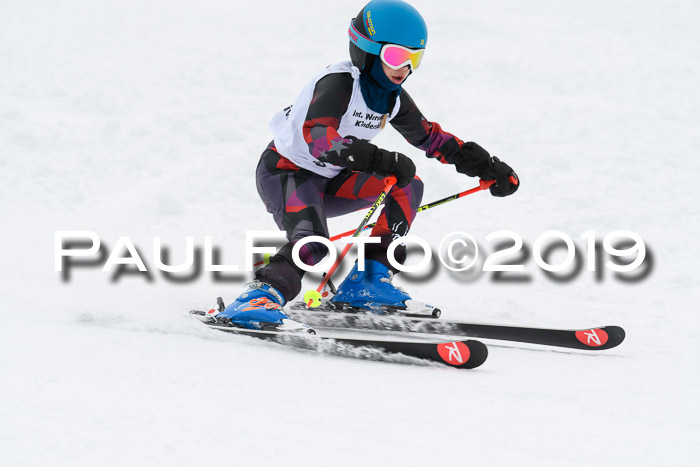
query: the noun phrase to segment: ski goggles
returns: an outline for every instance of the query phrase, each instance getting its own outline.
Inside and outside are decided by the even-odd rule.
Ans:
[[[410,64],[412,70],[417,69],[421,61],[423,55],[424,49],[412,49],[402,46],[394,44],[383,44],[373,41],[365,36],[355,28],[354,19],[351,22],[348,32],[350,40],[358,47],[362,50],[370,54],[379,55],[381,60],[389,67],[396,70]]]
[[[391,44],[386,44],[381,48],[380,57],[382,62],[392,69],[397,70],[407,65],[410,65],[412,70],[417,69],[421,61],[424,51],[423,49],[413,50],[399,45]]]

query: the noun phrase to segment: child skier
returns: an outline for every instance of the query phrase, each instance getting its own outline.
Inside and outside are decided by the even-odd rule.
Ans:
[[[404,307],[411,297],[390,282],[397,271],[387,260],[387,247],[395,238],[407,235],[423,196],[423,182],[415,175],[415,164],[404,154],[379,148],[370,142],[388,122],[410,143],[441,163],[454,165],[457,171],[471,177],[497,181],[489,188],[493,196],[508,196],[519,188],[517,176],[510,166],[494,157],[476,143],[463,141],[442,129],[437,123],[426,120],[402,84],[419,66],[427,41],[427,28],[421,15],[409,4],[396,0],[371,0],[351,22],[348,30],[351,60],[332,65],[317,74],[303,90],[293,105],[275,115],[269,124],[275,138],[262,154],[256,174],[258,192],[280,229],[285,229],[288,241],[257,275],[245,292],[217,316],[245,328],[302,331],[309,327],[288,318],[282,307],[300,293],[304,271],[292,261],[292,248],[300,239],[313,235],[329,237],[327,219],[370,207],[385,187],[383,177],[393,175],[398,181],[385,200],[383,211],[371,232],[381,243],[365,245],[364,272],[356,264],[342,283],[332,301],[356,307],[374,309],[381,306]],[[300,249],[300,258],[308,265],[319,263],[328,251],[321,243],[308,243]],[[395,249],[395,259],[402,264],[406,255],[405,246]]]

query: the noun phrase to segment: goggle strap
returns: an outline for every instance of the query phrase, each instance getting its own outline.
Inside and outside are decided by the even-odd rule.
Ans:
[[[366,52],[371,54],[378,55],[380,54],[382,48],[382,44],[373,41],[365,36],[355,27],[354,22],[352,18],[350,26],[348,30],[348,34],[350,39],[357,47]]]

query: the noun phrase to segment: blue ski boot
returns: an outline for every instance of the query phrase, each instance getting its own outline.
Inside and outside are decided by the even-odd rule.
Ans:
[[[235,326],[251,329],[291,332],[298,332],[316,334],[312,328],[302,323],[292,320],[284,312],[282,308],[285,303],[284,297],[274,288],[268,284],[253,280],[247,287],[243,294],[223,310],[213,316],[218,321],[227,322]]]
[[[363,272],[359,271],[357,262],[342,283],[341,283],[331,301],[337,308],[359,309],[382,314],[388,312],[396,312],[407,315],[428,315],[436,318],[440,316],[440,310],[423,302],[413,301],[408,293],[392,284],[393,272],[389,268],[379,261],[366,259]]]

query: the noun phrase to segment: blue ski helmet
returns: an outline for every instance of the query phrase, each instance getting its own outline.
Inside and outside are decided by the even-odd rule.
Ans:
[[[350,54],[353,65],[362,70],[368,62],[367,54],[379,56],[383,44],[395,44],[414,49],[424,49],[427,43],[427,28],[425,22],[419,12],[406,2],[399,0],[371,0],[351,22],[348,32],[350,40]]]

